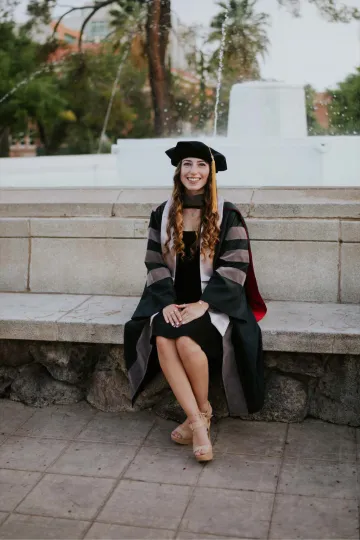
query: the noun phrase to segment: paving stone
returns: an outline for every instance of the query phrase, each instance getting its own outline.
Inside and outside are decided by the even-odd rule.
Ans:
[[[115,540],[124,539],[128,540],[132,539],[136,540],[145,539],[172,539],[174,536],[174,531],[162,529],[154,529],[138,527],[123,526],[114,524],[94,523],[85,537],[86,539],[97,540]]]
[[[177,540],[239,540],[239,537],[223,536],[219,537],[221,536],[216,535],[216,536],[212,535],[202,534],[188,532],[184,532],[180,531],[176,537]]]
[[[56,459],[67,444],[65,441],[46,439],[24,438],[11,436],[0,448],[0,468],[36,471],[43,471]]]
[[[150,482],[157,482],[169,484],[191,485],[195,485],[201,472],[201,468],[194,458],[190,447],[186,448],[175,448],[171,449],[146,447],[142,448],[128,469],[125,474],[125,478]]]
[[[219,432],[214,447],[217,452],[225,452],[237,454],[256,455],[264,457],[267,456],[281,456],[287,427],[286,424],[280,423],[256,422],[243,421],[229,418],[222,420],[219,424]]]
[[[85,521],[72,520],[37,516],[31,516],[19,514],[12,514],[7,520],[0,529],[0,539],[35,540],[40,540],[51,539],[58,540],[62,539],[66,540],[73,539],[82,538],[84,532],[89,525],[89,523]]]
[[[71,439],[75,437],[89,421],[89,416],[87,415],[83,416],[79,415],[49,411],[46,408],[35,412],[33,416],[27,421],[16,431],[15,435],[21,436],[40,437],[45,437],[61,439]]]
[[[263,458],[252,456],[248,456],[228,454],[215,455],[215,459],[212,463],[205,467],[200,479],[199,485],[205,487],[212,487],[275,493],[280,463],[280,458]]]
[[[4,399],[2,399],[0,409],[0,433],[11,434],[28,419],[34,414],[34,409],[30,407],[26,406],[21,403],[16,402]]]
[[[0,524],[4,522],[6,518],[9,514],[4,512],[0,512]]]
[[[101,512],[98,517],[99,521],[104,521],[134,526],[134,525],[146,527],[157,528],[176,529],[179,524],[189,499],[191,492],[191,488],[187,486],[174,486],[167,484],[140,482],[123,479],[119,484]]]
[[[280,476],[278,488],[278,492],[304,496],[350,499],[356,498],[357,491],[357,481],[356,468],[355,464],[311,460],[291,459],[289,458],[284,461]]]
[[[46,474],[36,487],[24,500],[19,506],[17,510],[21,513],[31,514],[55,517],[71,517],[77,519],[93,519],[114,485],[115,480],[100,478],[89,478],[77,476],[70,476],[50,474]]]
[[[28,472],[4,469],[0,469],[0,510],[7,511],[12,511],[23,498],[35,485],[41,477],[41,473]]]
[[[174,448],[175,443],[171,440],[170,435],[173,430],[180,424],[171,420],[166,420],[162,418],[156,418],[155,424],[145,442],[143,446],[167,447]]]
[[[305,497],[293,495],[276,495],[274,511],[270,533],[270,540],[315,539],[323,540],[334,539],[353,539],[358,538],[358,509],[356,500],[346,500],[323,498]]]
[[[215,535],[256,538],[262,538],[266,537],[269,525],[274,496],[273,494],[255,492],[226,490],[213,488],[196,488],[194,495],[187,509],[179,529],[186,531],[190,531],[194,533],[209,533]]]
[[[136,445],[140,444],[145,438],[154,422],[153,416],[147,412],[131,413],[121,413],[117,414],[105,413],[100,412],[90,421],[88,425],[77,437],[80,440],[84,440],[104,442],[117,442]]]
[[[90,419],[90,417],[95,415],[98,411],[86,401],[85,400],[72,404],[59,404],[48,406],[46,410],[50,413],[59,413],[73,415],[77,417],[86,417]]]
[[[80,475],[98,477],[108,477],[117,478],[121,473],[125,467],[133,458],[137,450],[138,446],[123,445],[107,443],[91,442],[74,442],[68,448],[52,466],[48,470],[48,472],[75,475]]]
[[[327,460],[343,462],[356,462],[356,445],[355,430],[351,427],[332,424],[319,421],[314,421],[310,420],[299,424],[290,424],[288,433],[287,442],[285,449],[285,457],[322,460]]]

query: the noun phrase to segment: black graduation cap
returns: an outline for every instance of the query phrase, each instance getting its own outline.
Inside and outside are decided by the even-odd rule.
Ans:
[[[211,148],[207,145],[199,141],[179,141],[176,146],[166,151],[166,153],[171,160],[172,165],[176,167],[180,161],[186,158],[195,158],[202,159],[211,165],[213,159],[215,163],[216,172],[227,170],[227,164],[225,156],[219,152]]]

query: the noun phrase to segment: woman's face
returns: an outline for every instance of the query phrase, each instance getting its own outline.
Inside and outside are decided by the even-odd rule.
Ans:
[[[208,181],[210,170],[210,166],[207,162],[197,158],[187,158],[182,161],[180,176],[181,181],[185,188],[188,194],[193,195],[200,194],[204,192],[204,187]]]

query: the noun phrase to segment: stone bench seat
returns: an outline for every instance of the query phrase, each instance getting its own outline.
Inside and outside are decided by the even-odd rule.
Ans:
[[[131,316],[138,302],[138,297],[57,294],[13,293],[0,293],[0,339],[109,344],[123,345],[123,336],[124,324]],[[350,304],[268,301],[268,314],[260,324],[263,332],[264,350],[302,353],[348,354],[358,355],[360,351],[360,305]]]

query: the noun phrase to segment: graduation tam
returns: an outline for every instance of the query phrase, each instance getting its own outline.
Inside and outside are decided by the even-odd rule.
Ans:
[[[166,151],[166,153],[171,160],[172,165],[176,167],[183,159],[190,158],[196,158],[204,160],[211,166],[212,178],[212,204],[213,212],[217,212],[217,196],[216,173],[218,172],[227,170],[227,164],[225,156],[207,145],[199,141],[181,141],[175,146]]]

